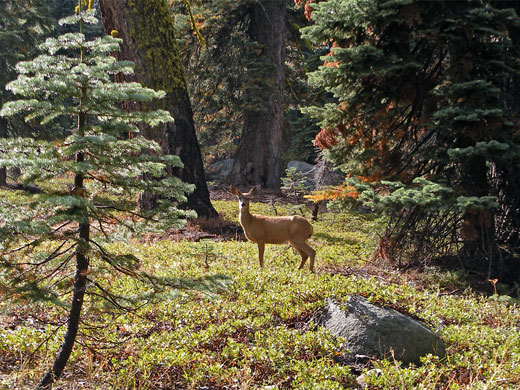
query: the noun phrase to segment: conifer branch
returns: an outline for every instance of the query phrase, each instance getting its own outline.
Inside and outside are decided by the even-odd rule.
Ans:
[[[47,344],[50,339],[54,337],[59,330],[65,325],[67,321],[63,321],[55,327],[55,328],[49,335],[49,336],[44,339],[33,351],[27,358],[27,362],[31,362],[35,355],[41,348],[43,345]]]
[[[99,283],[89,278],[87,280],[102,292],[102,294],[99,294],[93,291],[89,291],[88,295],[95,296],[99,297],[107,301],[117,308],[124,311],[133,311],[128,307],[124,306],[117,301],[120,297],[118,297],[102,287]]]
[[[122,212],[127,213],[138,218],[152,222],[161,222],[158,220],[153,218],[127,209],[123,209],[113,205],[108,206],[106,205],[98,205],[100,206],[96,206],[96,208],[101,209],[111,209]]]
[[[41,241],[40,237],[39,239],[38,237],[37,239],[35,239],[30,242],[19,247],[4,253],[4,255],[9,255],[29,247],[32,246],[39,244]]]
[[[109,264],[118,271],[129,276],[140,279],[138,273],[128,268],[115,263],[112,259],[113,256],[109,253],[99,244],[95,241],[91,239],[90,238],[89,242],[93,243],[99,250],[101,253],[101,258],[107,262]]]
[[[38,279],[36,279],[36,283],[38,283],[51,277],[55,274],[67,264],[73,257],[75,253],[73,251],[73,253],[69,255],[56,267],[52,271]],[[71,248],[75,246],[76,244],[72,246],[71,247]]]

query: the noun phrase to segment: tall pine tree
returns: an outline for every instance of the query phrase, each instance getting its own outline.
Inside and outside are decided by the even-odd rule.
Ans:
[[[281,130],[281,139],[277,136],[281,146],[281,164],[283,172],[283,163],[295,159],[313,162],[317,154],[312,142],[319,129],[307,115],[302,115],[299,108],[311,101],[316,102],[327,95],[318,90],[310,89],[306,82],[306,73],[319,65],[320,51],[315,51],[300,38],[299,27],[309,23],[298,9],[294,9],[289,2],[284,2],[285,9],[276,12],[278,20],[269,16],[270,9],[262,9],[262,2],[250,1],[211,0],[204,2],[187,2],[179,1],[170,3],[174,14],[181,57],[185,68],[198,136],[202,149],[204,159],[207,164],[232,157],[241,143],[246,147],[248,142],[255,142],[263,145],[262,136],[267,133],[267,120],[251,120],[254,115],[270,115],[266,106],[269,100],[283,93],[283,126]],[[254,31],[259,29],[267,34],[268,28],[252,26],[263,22],[280,25],[272,29],[284,30],[285,36],[284,49],[284,84],[282,88],[274,76],[279,70],[267,56],[268,49],[264,37],[257,36]],[[263,151],[259,147],[257,155],[241,152],[244,161],[239,165],[253,167],[252,160],[260,161]],[[258,180],[239,169],[237,175],[250,176],[249,183]],[[252,127],[251,123],[261,123],[263,127],[259,130]],[[274,32],[274,36],[281,39],[283,34]],[[275,2],[269,2],[269,7],[275,7]],[[250,150],[255,147],[251,143]]]
[[[246,86],[246,95],[249,95],[250,104],[244,112],[244,125],[230,175],[231,182],[240,185],[249,185],[258,184],[268,188],[278,189],[280,185],[282,141],[282,131],[284,110],[285,58],[286,18],[286,0],[274,0],[264,1],[260,0],[251,4],[250,13],[251,21],[249,25],[248,32],[252,40],[258,43],[256,50],[259,60],[255,65],[248,68],[249,77]]]
[[[497,202],[509,183],[493,179],[497,166],[512,165],[519,155],[519,139],[511,116],[510,87],[518,67],[517,53],[513,50],[509,32],[519,23],[515,11],[507,8],[500,9],[485,1],[445,1],[429,2],[410,0],[373,1],[349,0],[329,0],[310,4],[314,25],[306,29],[303,35],[316,43],[327,42],[331,49],[320,69],[312,75],[311,82],[324,87],[335,96],[336,103],[308,109],[322,124],[315,143],[328,151],[328,157],[356,178],[349,180],[360,192],[346,185],[343,193],[369,201],[372,205],[390,211],[391,219],[386,235],[381,242],[379,255],[394,261],[424,259],[441,254],[458,254],[491,277],[504,271],[503,265],[504,253],[499,239],[503,232],[497,231],[496,219],[509,217],[502,214]],[[368,185],[380,189],[376,194]]]

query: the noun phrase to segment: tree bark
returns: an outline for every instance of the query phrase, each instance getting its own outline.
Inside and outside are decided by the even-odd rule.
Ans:
[[[8,123],[6,119],[2,117],[0,117],[0,138],[7,138],[8,136]],[[0,186],[6,186],[7,184],[7,171],[6,167],[0,167]],[[0,96],[0,106],[1,108],[3,104],[3,100],[1,94]]]
[[[268,76],[261,75],[255,78],[263,84],[259,88],[251,89],[255,95],[254,100],[262,105],[256,104],[245,112],[244,127],[229,180],[236,185],[254,185],[259,184],[267,188],[279,188],[281,171],[280,162],[282,142],[283,108],[283,97],[285,73],[284,68],[285,57],[286,15],[285,0],[258,0],[252,7],[251,23],[249,33],[252,39],[258,43],[262,51],[259,55],[263,56],[267,66],[273,68]]]
[[[45,374],[37,385],[37,389],[49,389],[54,382],[60,377],[70,356],[77,336],[86,287],[89,261],[85,251],[79,249],[76,253],[76,271],[71,308],[69,314],[67,321],[67,329],[62,344],[51,369]],[[80,224],[79,230],[80,232],[80,239],[88,242],[89,234],[89,224]]]
[[[472,259],[473,264],[481,269],[486,268],[488,273],[487,278],[492,277],[496,265],[496,261],[500,256],[495,234],[495,209],[482,209],[468,208],[464,213],[461,228],[461,236],[464,242],[462,252],[468,259]],[[460,187],[466,196],[483,197],[492,194],[491,185],[489,181],[489,169],[486,157],[479,155],[472,155],[461,162],[460,169],[461,180]],[[472,69],[463,65],[472,51],[471,43],[467,36],[465,31],[460,31],[458,40],[451,45],[449,58],[450,66],[448,73],[450,81],[456,83],[467,82],[474,79],[478,76],[471,73]],[[464,123],[458,124],[454,121],[451,129],[456,133],[453,142],[453,146],[461,148],[474,147],[476,142],[472,136],[474,129],[468,129],[468,125]],[[469,96],[467,100],[471,103]]]
[[[495,210],[487,209],[480,210],[469,208],[464,215],[461,230],[464,246],[463,251],[468,258],[472,258],[475,263],[481,262],[481,268],[488,267],[488,273],[487,278],[495,277],[498,265],[497,261],[500,257],[495,235]],[[492,193],[491,186],[488,179],[488,168],[486,162],[486,158],[481,156],[475,156],[468,158],[461,168],[462,172],[462,180],[461,185],[467,192],[471,196],[481,197],[486,196]]]
[[[177,176],[185,182],[196,185],[194,192],[188,196],[187,207],[196,211],[199,216],[213,217],[218,215],[210,201],[199,145],[196,136],[191,105],[188,94],[182,64],[180,60],[173,22],[165,0],[100,0],[100,9],[105,32],[110,33],[115,30],[119,38],[123,39],[120,52],[115,53],[118,60],[130,60],[136,63],[135,78],[127,81],[137,81],[147,87],[157,90],[164,90],[167,94],[165,98],[154,104],[154,109],[162,108],[169,111],[176,121],[152,128],[142,128],[143,135],[160,143],[165,154],[174,154],[179,156],[185,168],[168,169],[168,173]],[[155,200],[145,195],[142,199],[144,208],[153,207]]]
[[[7,186],[7,171],[6,167],[0,167],[0,186]]]
[[[67,321],[67,329],[62,344],[51,369],[43,376],[37,385],[37,389],[50,389],[52,385],[61,375],[70,356],[78,333],[81,314],[87,283],[87,278],[89,263],[88,255],[90,242],[90,225],[88,217],[88,210],[85,208],[80,209],[87,222],[80,222],[78,229],[78,242],[76,252],[76,269],[71,307]],[[82,173],[77,173],[74,179],[74,190],[77,195],[82,196],[84,189],[84,177]],[[78,130],[81,136],[85,125],[86,115],[80,114],[78,119]],[[84,154],[82,151],[76,153],[75,159],[76,163],[80,164],[85,161]]]

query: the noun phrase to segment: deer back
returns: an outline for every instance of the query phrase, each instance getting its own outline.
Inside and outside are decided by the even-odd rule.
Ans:
[[[241,216],[240,221],[246,236],[250,241],[257,242],[261,242],[273,244],[280,244],[295,240],[301,239],[306,240],[312,235],[313,230],[312,226],[305,218],[298,216],[285,216],[275,217],[259,215],[250,215],[248,216]]]

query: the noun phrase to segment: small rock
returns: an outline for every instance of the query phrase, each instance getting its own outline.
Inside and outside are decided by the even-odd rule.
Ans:
[[[368,371],[367,370],[366,374],[359,375],[356,379],[356,382],[363,388],[367,388],[368,386],[366,382],[365,381],[365,377],[370,375],[374,375],[379,376],[382,374],[382,370],[380,369],[372,369]]]

